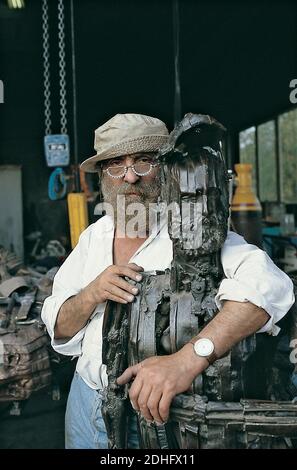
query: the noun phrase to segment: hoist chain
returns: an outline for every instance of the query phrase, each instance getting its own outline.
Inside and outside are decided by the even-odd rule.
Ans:
[[[51,106],[50,75],[50,64],[49,57],[50,59],[49,44],[49,32],[48,9],[48,0],[42,0],[42,16],[43,38],[43,66],[44,88],[44,107],[45,129],[45,134],[47,135],[51,134]]]
[[[58,0],[58,25],[59,47],[59,74],[60,78],[59,82],[60,86],[60,114],[61,134],[67,134],[67,126],[66,89],[66,74],[65,51],[65,27],[64,4],[64,0]]]
[[[66,79],[65,45],[65,24],[64,5],[63,0],[58,0],[58,23],[59,57],[59,75],[60,97],[60,120],[61,134],[67,134],[67,122]],[[51,134],[51,129],[52,125],[51,118],[51,102],[50,79],[50,58],[49,35],[49,25],[48,0],[42,0],[42,16],[43,38],[43,46],[44,90],[44,105],[45,127],[45,131],[46,135]]]

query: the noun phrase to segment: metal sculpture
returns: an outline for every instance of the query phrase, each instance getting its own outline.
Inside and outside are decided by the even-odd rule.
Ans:
[[[228,177],[221,149],[221,142],[225,129],[219,122],[207,115],[187,114],[170,135],[169,143],[161,150],[159,157],[162,168],[162,191],[159,205],[160,219],[168,225],[169,234],[173,244],[173,260],[169,271],[154,273],[144,273],[142,283],[137,285],[140,292],[131,306],[121,306],[108,301],[103,332],[103,361],[106,365],[109,381],[102,410],[106,425],[111,448],[125,448],[127,443],[126,426],[131,409],[127,395],[127,387],[119,387],[115,381],[127,366],[135,364],[151,356],[174,353],[198,333],[218,313],[214,299],[223,274],[220,258],[220,250],[227,234],[229,211]],[[246,435],[241,438],[242,444],[231,438],[225,439],[226,429],[236,422],[242,434],[246,428],[247,410],[251,408],[248,402],[239,401],[249,398],[269,400],[272,388],[267,388],[267,377],[262,370],[271,370],[274,355],[262,354],[263,348],[271,352],[275,346],[274,340],[266,337],[262,346],[254,334],[239,343],[224,357],[219,359],[194,380],[191,390],[176,397],[173,402],[169,421],[164,425],[149,424],[138,415],[140,442],[142,448],[175,448],[226,447],[236,445],[247,447],[251,441]],[[288,416],[286,432],[297,435],[296,425],[292,421],[297,413],[297,405],[283,406],[283,416]],[[256,407],[258,423],[267,413],[267,409],[257,402]],[[278,416],[278,404],[271,404],[272,416]],[[256,391],[254,385],[255,371],[261,373],[258,377]]]

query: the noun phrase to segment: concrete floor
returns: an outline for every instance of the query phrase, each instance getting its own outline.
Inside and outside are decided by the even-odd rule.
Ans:
[[[60,396],[60,400],[53,400],[52,387],[48,387],[33,393],[26,401],[20,402],[21,416],[14,416],[10,414],[12,403],[0,403],[0,449],[64,449],[64,420],[66,404],[69,389],[75,366],[74,362],[68,362],[61,367],[56,371],[55,378],[59,384]]]

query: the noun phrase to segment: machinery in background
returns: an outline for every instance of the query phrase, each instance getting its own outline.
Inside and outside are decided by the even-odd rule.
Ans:
[[[43,46],[44,82],[44,103],[45,125],[44,150],[47,166],[56,168],[52,174],[49,181],[49,195],[50,199],[55,200],[65,197],[66,193],[66,185],[65,174],[62,168],[69,165],[70,159],[70,143],[67,131],[66,71],[65,54],[65,36],[64,29],[65,25],[63,0],[59,0],[58,5],[58,36],[59,58],[59,76],[60,98],[60,134],[52,134],[51,102],[50,59],[49,9],[48,0],[42,0]],[[62,185],[62,189],[57,188]]]
[[[67,130],[66,70],[65,51],[65,27],[64,0],[58,0],[58,36],[59,58],[60,114],[60,134],[52,134],[50,74],[50,45],[49,22],[49,4],[48,0],[42,0],[43,49],[44,69],[44,98],[45,120],[45,128],[44,147],[47,166],[56,168],[49,177],[48,193],[51,200],[63,199],[67,195],[71,241],[72,249],[77,244],[80,233],[88,226],[88,215],[86,199],[84,192],[80,192],[79,174],[77,156],[76,90],[75,75],[74,21],[73,20],[73,3],[71,0],[71,18],[72,62],[73,112],[74,142],[75,172],[76,172],[75,179],[74,192],[70,193],[67,187],[67,181],[69,178],[62,167],[68,166],[70,162],[70,142]]]
[[[293,274],[297,274],[297,238],[296,240],[296,244],[293,245],[289,244],[285,247],[284,253],[284,257],[280,259],[280,261],[283,265],[283,269],[286,273],[290,274],[295,273]]]
[[[263,227],[263,238],[264,248],[276,264],[283,270],[288,274],[297,274],[297,234],[292,233],[284,236],[281,227],[277,226],[271,227]]]
[[[27,260],[31,267],[40,273],[45,274],[50,269],[61,265],[66,258],[67,254],[69,251],[69,244],[67,247],[67,237],[64,237],[59,240],[46,240],[41,231],[34,231],[26,236]]]

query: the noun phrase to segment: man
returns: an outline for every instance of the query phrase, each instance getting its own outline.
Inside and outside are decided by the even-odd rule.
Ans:
[[[95,147],[97,154],[82,163],[82,170],[99,173],[104,201],[110,205],[114,213],[114,222],[110,215],[106,215],[83,232],[77,245],[55,277],[52,295],[45,301],[42,316],[52,340],[52,346],[60,353],[79,357],[68,400],[66,415],[66,448],[107,448],[106,433],[101,415],[102,388],[107,385],[106,366],[102,364],[102,321],[106,301],[111,300],[124,304],[132,302],[139,292],[128,280],[140,282],[142,271],[164,270],[170,267],[172,259],[172,244],[165,224],[158,229],[150,223],[150,203],[156,202],[160,191],[160,169],[155,159],[156,152],[168,140],[168,132],[164,123],[156,118],[135,114],[118,114],[95,131]],[[294,301],[292,284],[288,277],[276,267],[264,252],[247,243],[238,235],[230,233],[223,246],[221,260],[226,278],[221,283],[215,300],[221,312],[199,333],[214,343],[217,358],[221,356],[240,340],[256,331],[277,334],[279,329],[275,324],[285,315]],[[139,364],[128,368],[118,379],[119,385],[134,380],[129,393],[132,405],[137,410],[149,421],[163,423],[167,419],[171,401],[175,395],[188,389],[195,377],[209,366],[208,360],[195,354],[192,343],[188,343],[181,349],[172,355],[149,358]],[[137,204],[142,208],[142,217],[136,235],[132,228],[133,212],[128,206]],[[137,447],[137,435],[135,423],[131,422],[129,443],[131,447]],[[117,203],[124,197],[124,205],[120,211]]]

